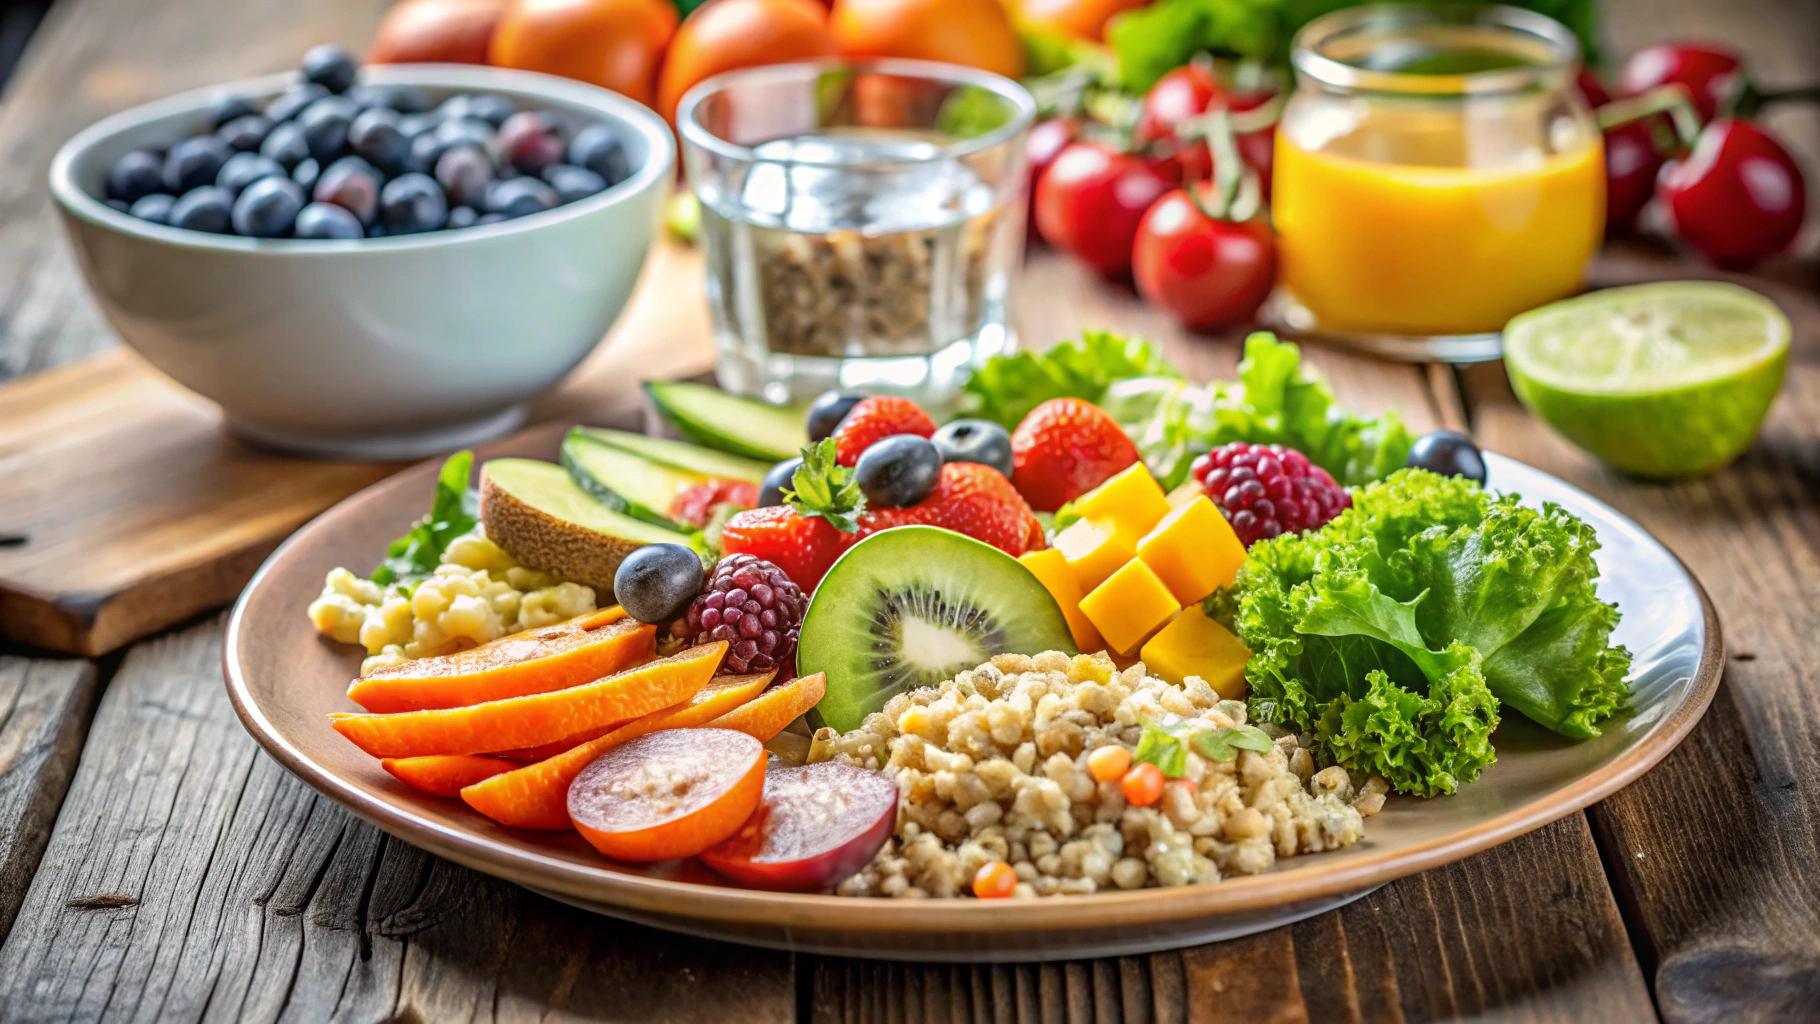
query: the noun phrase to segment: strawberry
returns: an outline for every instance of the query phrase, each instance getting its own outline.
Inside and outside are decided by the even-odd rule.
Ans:
[[[811,592],[839,556],[857,539],[856,535],[839,530],[826,518],[802,514],[787,506],[770,506],[736,513],[724,526],[721,539],[723,554],[750,554],[776,565],[806,593]]]
[[[1077,398],[1060,398],[1042,402],[1023,419],[1012,436],[1014,485],[1031,506],[1040,511],[1054,511],[1134,463],[1140,458],[1134,444],[1108,415],[1093,404]]]
[[[758,486],[748,481],[709,479],[685,489],[676,496],[666,514],[672,519],[699,528],[706,526],[712,517],[716,506],[729,503],[745,510],[757,506]]]
[[[960,532],[1016,556],[1028,549],[1035,519],[1028,505],[1006,478],[994,468],[982,464],[957,462],[945,464],[935,492],[912,510],[924,513],[926,523]],[[1034,528],[1040,537],[1041,527],[1038,523]]]
[[[836,457],[839,465],[853,467],[863,452],[875,442],[899,434],[912,434],[926,438],[932,436],[937,428],[933,420],[913,402],[904,398],[888,396],[874,396],[860,400],[840,422],[832,436],[837,446]]]

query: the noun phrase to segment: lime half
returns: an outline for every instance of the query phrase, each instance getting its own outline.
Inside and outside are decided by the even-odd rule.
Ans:
[[[1504,331],[1504,357],[1513,388],[1526,406],[1566,437],[1620,471],[1663,479],[1704,473],[1732,461],[1751,444],[1784,378],[1792,329],[1786,316],[1770,300],[1745,288],[1719,282],[1681,281],[1613,288],[1546,305],[1513,318]]]

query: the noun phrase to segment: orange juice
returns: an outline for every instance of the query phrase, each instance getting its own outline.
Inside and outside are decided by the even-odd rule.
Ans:
[[[1599,244],[1603,232],[1605,180],[1602,149],[1595,136],[1559,153],[1519,145],[1489,166],[1468,166],[1469,149],[1458,118],[1387,109],[1369,116],[1344,138],[1311,153],[1285,132],[1278,132],[1273,183],[1273,214],[1280,237],[1282,283],[1324,329],[1395,334],[1452,335],[1498,331],[1513,315],[1579,291],[1585,266]]]

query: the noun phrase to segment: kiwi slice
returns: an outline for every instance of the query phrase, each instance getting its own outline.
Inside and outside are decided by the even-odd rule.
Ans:
[[[844,732],[858,727],[894,695],[907,689],[935,685],[1002,653],[1034,654],[1055,649],[1071,654],[1077,651],[1059,606],[1033,574],[1016,559],[991,546],[955,532],[930,526],[908,526],[885,530],[860,541],[839,558],[815,590],[801,630],[797,660],[800,674],[826,673],[826,695],[811,713],[812,722]]]

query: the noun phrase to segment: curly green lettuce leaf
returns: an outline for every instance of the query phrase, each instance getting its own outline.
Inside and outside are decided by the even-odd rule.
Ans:
[[[470,451],[462,450],[451,455],[439,470],[431,511],[406,534],[391,543],[382,561],[369,577],[382,586],[398,583],[411,587],[429,577],[440,563],[450,542],[472,530],[478,523],[478,494],[468,487],[474,459]]]
[[[1013,429],[1036,406],[1053,398],[1074,397],[1099,403],[1112,382],[1135,377],[1178,377],[1154,344],[1141,338],[1128,338],[1101,331],[1086,331],[1041,353],[1024,352],[992,358],[974,372],[964,387],[973,413]]]

